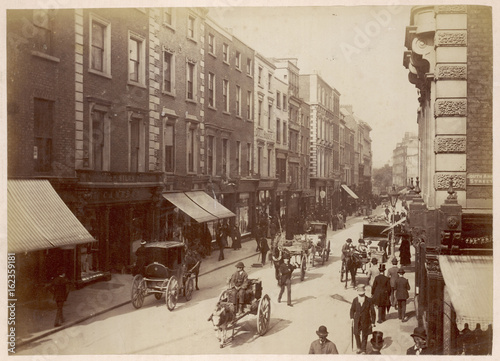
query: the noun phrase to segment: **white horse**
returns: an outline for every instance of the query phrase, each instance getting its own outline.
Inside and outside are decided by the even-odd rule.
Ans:
[[[232,332],[231,339],[234,335],[234,327],[232,324],[234,319],[235,313],[235,308],[233,303],[227,302],[218,302],[215,309],[207,321],[212,321],[216,335],[218,339],[220,344],[220,348],[223,348],[226,342],[227,331],[228,327],[232,327]]]

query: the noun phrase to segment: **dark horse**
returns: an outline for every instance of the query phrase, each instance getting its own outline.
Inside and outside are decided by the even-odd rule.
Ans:
[[[202,257],[201,256],[199,252],[195,250],[188,249],[185,255],[185,259],[186,271],[187,274],[194,274],[195,276],[195,286],[196,290],[199,290],[198,285],[198,279],[201,262]]]
[[[350,272],[351,275],[351,286],[356,287],[356,277],[357,269],[361,267],[362,263],[361,256],[357,253],[353,251],[351,251],[346,255],[345,262],[346,271],[345,284],[345,288],[347,288],[348,276]]]

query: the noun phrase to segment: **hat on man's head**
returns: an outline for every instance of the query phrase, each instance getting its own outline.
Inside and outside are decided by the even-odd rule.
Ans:
[[[427,339],[427,336],[426,331],[424,327],[416,327],[411,335],[411,337],[419,337],[425,340]]]
[[[145,245],[147,242],[145,240],[141,240],[140,244],[143,245]]]
[[[405,270],[401,267],[400,269],[399,267],[398,274],[404,274],[405,272]]]
[[[318,330],[316,332],[318,336],[322,337],[326,337],[328,334],[327,328],[326,327],[322,325],[323,326],[320,326]]]
[[[346,241],[347,243],[351,243],[352,241],[351,237],[350,239],[349,237]]]
[[[372,345],[380,347],[382,346],[384,342],[383,337],[383,332],[379,331],[375,331],[372,333],[372,337],[370,341],[372,344]]]
[[[359,285],[357,288],[357,293],[360,295],[365,294],[365,286],[363,285]]]
[[[364,239],[362,238],[361,237],[358,241],[358,243],[365,243]]]
[[[235,265],[237,269],[238,268],[244,268],[245,267],[243,263],[244,262],[239,262]]]
[[[379,266],[379,270],[380,272],[384,272],[386,269],[386,268],[385,264],[380,264]]]
[[[392,262],[393,265],[397,265],[398,262],[396,257],[394,257],[391,262]]]

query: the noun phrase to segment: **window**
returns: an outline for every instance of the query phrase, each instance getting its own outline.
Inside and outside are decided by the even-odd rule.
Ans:
[[[287,128],[287,124],[284,120],[283,122],[283,144],[287,144],[287,135],[288,131]]]
[[[276,107],[279,109],[281,109],[281,93],[282,92],[278,91],[276,93]]]
[[[235,65],[237,69],[241,70],[241,56],[240,52],[236,51],[235,60]]]
[[[90,31],[90,40],[90,69],[93,71],[110,76],[111,68],[110,58],[111,44],[111,36],[110,38],[111,25],[107,22],[98,18],[91,14],[90,19],[91,28]]]
[[[188,172],[195,172],[195,160],[196,138],[196,127],[188,125],[187,138],[187,143],[186,141],[187,149],[187,168]]]
[[[262,73],[263,69],[264,68],[260,67],[258,69],[258,84],[261,85],[262,85]]]
[[[279,118],[277,118],[276,121],[276,139],[277,143],[280,143],[281,141],[281,122]]]
[[[144,43],[143,39],[136,35],[130,34],[129,37],[129,81],[137,83],[141,85],[145,85],[145,52]]]
[[[227,63],[229,62],[229,45],[225,43],[223,43],[223,61]]]
[[[271,129],[271,125],[272,113],[272,104],[268,104],[268,129]]]
[[[222,139],[222,174],[228,176],[229,176],[229,154],[228,139]]]
[[[223,81],[223,94],[224,110],[225,112],[229,112],[229,95],[228,97],[229,91],[229,81],[225,79]]]
[[[236,114],[237,116],[241,116],[241,88],[240,86],[236,86]]]
[[[279,158],[275,161],[277,161],[277,165],[276,169],[277,171],[277,175],[276,175],[279,181],[279,183],[286,183],[286,159]]]
[[[213,34],[209,34],[208,37],[208,45],[209,49],[208,50],[210,54],[214,55],[215,53],[215,38]]]
[[[53,102],[41,99],[34,99],[34,158],[35,162],[34,167],[36,172],[48,172],[52,170],[52,138],[53,116]]]
[[[239,177],[241,174],[241,163],[240,159],[241,155],[241,145],[240,141],[236,141],[236,160],[235,158],[236,164],[236,173]]]
[[[33,11],[33,23],[34,27],[33,32],[34,50],[42,52],[46,54],[52,54],[53,50],[53,25],[52,21],[53,17],[53,10],[43,9],[37,9]]]
[[[252,152],[251,143],[247,143],[247,175],[251,175],[251,166]]]
[[[191,16],[188,17],[188,22],[187,37],[190,39],[195,40],[195,21],[196,21],[195,17]]]
[[[262,123],[261,119],[262,109],[263,101],[259,99],[258,106],[258,125],[261,126],[263,125],[260,123]]]
[[[174,125],[166,123],[164,129],[163,135],[164,151],[164,168],[165,172],[174,172],[175,156],[175,151],[174,144],[175,140],[174,133],[175,135],[174,129]]]
[[[215,143],[214,136],[208,136],[207,139],[207,174],[210,175],[215,175],[215,162],[214,164],[215,158],[215,146],[214,148]]]
[[[174,9],[169,7],[165,8],[163,8],[163,24],[173,28],[175,24],[174,23]]]
[[[272,149],[268,149],[267,152],[267,173],[268,177],[271,177],[271,161]]]
[[[252,111],[251,113],[252,107],[252,91],[247,91],[247,119],[251,120],[252,118]]]
[[[175,75],[174,68],[174,55],[168,51],[164,51],[163,54],[163,89],[165,92],[172,93],[174,92],[174,73]]]
[[[107,170],[105,166],[105,148],[106,144],[105,129],[105,113],[101,111],[92,111],[92,135],[91,139],[92,143],[92,166],[94,170],[99,171]]]
[[[208,98],[209,106],[214,107],[215,107],[215,76],[214,74],[209,72],[208,77]]]
[[[287,110],[288,105],[287,102],[287,97],[284,93],[283,95],[283,111],[286,112]]]
[[[186,87],[187,92],[186,97],[190,100],[194,100],[194,91],[195,71],[195,64],[188,61],[187,66],[187,89]]]
[[[271,91],[271,90],[272,74],[270,73],[268,73],[268,90]]]
[[[257,175],[258,173],[260,177],[261,175],[261,169],[262,151],[262,147],[258,147],[257,160]]]
[[[130,147],[129,152],[129,161],[130,159],[129,168],[130,172],[145,172],[145,127],[144,122],[142,117],[135,117],[131,114],[129,125],[129,143]]]
[[[252,75],[252,60],[251,58],[247,58],[247,75]]]

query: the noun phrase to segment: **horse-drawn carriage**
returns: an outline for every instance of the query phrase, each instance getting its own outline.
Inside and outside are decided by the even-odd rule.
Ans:
[[[321,258],[321,263],[322,265],[328,260],[330,252],[330,241],[326,239],[328,223],[318,222],[310,222],[306,233],[306,237],[311,243],[310,256],[310,260],[311,266],[314,266],[316,254]]]
[[[153,294],[158,301],[165,295],[166,306],[171,311],[175,308],[179,295],[183,293],[187,301],[191,299],[194,288],[194,273],[199,263],[187,270],[185,259],[185,244],[181,242],[171,241],[164,241],[162,242],[153,242],[145,244],[145,253],[146,265],[142,274],[135,275],[132,284],[131,296],[133,306],[138,309],[143,306],[144,298],[148,295]]]
[[[243,304],[243,312],[237,313],[235,300],[236,294],[233,289],[227,288],[220,294],[214,311],[208,320],[213,322],[220,344],[220,348],[224,347],[226,340],[226,336],[227,330],[231,329],[232,333],[232,337],[234,337],[234,329],[238,321],[247,315],[252,314],[257,316],[257,333],[261,336],[267,332],[269,326],[271,309],[270,297],[266,294],[262,295],[262,282],[258,279],[248,279],[248,286],[245,292]]]

